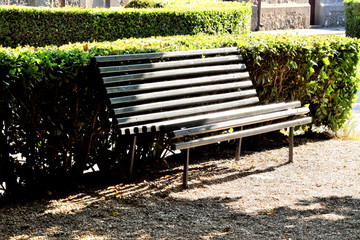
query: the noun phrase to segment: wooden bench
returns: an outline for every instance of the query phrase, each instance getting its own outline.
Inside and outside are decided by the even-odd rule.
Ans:
[[[311,123],[311,118],[302,116],[310,111],[307,107],[301,107],[300,101],[259,105],[259,100],[242,58],[237,48],[220,48],[216,49],[170,52],[104,56],[98,56],[94,59],[107,93],[113,111],[115,124],[123,135],[133,135],[133,143],[130,170],[130,176],[132,173],[137,137],[146,132],[159,132],[166,133],[171,140],[171,149],[176,150],[187,149],[187,156],[184,166],[183,186],[187,187],[189,156],[189,148],[235,139],[239,139],[236,154],[236,159],[240,157],[241,139],[245,137],[283,129],[290,128],[289,162],[293,160],[293,127],[300,125]],[[208,133],[221,132],[221,134],[212,134],[208,137]],[[227,131],[232,128],[236,131]]]

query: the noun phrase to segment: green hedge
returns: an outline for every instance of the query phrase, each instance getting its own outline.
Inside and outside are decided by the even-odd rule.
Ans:
[[[250,69],[251,74],[261,98],[264,102],[268,102],[299,99],[304,104],[309,104],[313,121],[316,126],[323,126],[335,131],[339,129],[344,123],[351,113],[352,108],[359,86],[360,81],[357,74],[357,70],[359,62],[359,42],[357,39],[345,38],[338,36],[321,37],[291,36],[272,36],[270,35],[266,37],[262,36],[255,36],[249,43],[244,46],[239,47],[243,49],[243,54],[249,61],[248,66]]]
[[[346,35],[350,37],[355,37],[359,38],[360,36],[360,1],[358,0],[346,0],[344,1],[345,11],[345,27]]]
[[[262,103],[300,99],[303,105],[309,105],[315,125],[335,130],[342,125],[350,113],[359,84],[356,72],[359,61],[359,40],[336,36],[322,37],[257,35],[249,36],[227,35],[219,36],[200,35],[196,36],[185,36],[119,40],[115,42],[91,43],[78,43],[60,47],[34,48],[0,48],[0,129],[7,133],[0,138],[2,148],[0,154],[0,176],[4,178],[8,187],[15,186],[7,192],[15,192],[19,181],[34,187],[39,180],[50,178],[63,179],[81,176],[82,172],[97,163],[101,169],[111,169],[127,156],[131,140],[119,137],[112,128],[102,89],[90,65],[91,58],[96,55],[129,54],[133,53],[171,51],[237,46],[245,58]],[[15,159],[6,157],[9,153],[13,154],[20,153],[27,158],[24,164]],[[143,139],[145,144],[153,139],[149,136]],[[53,182],[47,179],[46,183]]]
[[[109,9],[90,9],[68,8],[55,9],[41,8],[33,8],[10,6],[0,6],[0,45],[12,47],[31,45],[36,47],[50,45],[55,45],[59,46],[64,44],[87,41],[114,41],[120,39],[133,37],[138,38],[157,36],[188,35],[192,35],[200,33],[213,34],[222,34],[226,33],[237,34],[242,34],[249,33],[250,29],[251,8],[250,4],[230,3],[225,4],[218,4],[219,7],[209,8],[201,8],[191,9],[185,6],[183,7],[160,9],[119,9],[115,10]]]
[[[165,7],[166,3],[165,1],[165,3],[161,1],[151,0],[131,0],[126,6],[125,4],[125,8],[161,8]]]
[[[227,2],[219,0],[193,0],[189,1],[179,0],[132,0],[124,7],[127,8],[164,8],[173,9],[178,8],[185,9],[196,9],[203,8],[215,10],[219,8],[223,8],[223,7],[227,8],[229,6],[229,2]]]

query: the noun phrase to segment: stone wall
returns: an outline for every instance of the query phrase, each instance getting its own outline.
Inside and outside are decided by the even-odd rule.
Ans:
[[[257,4],[252,6],[253,16],[252,14],[251,31],[260,30],[267,30],[290,29],[302,29],[310,27],[310,5],[303,0],[263,0],[261,6],[261,16],[260,21],[263,26],[258,29],[257,23],[258,19],[258,9]]]
[[[344,26],[345,24],[345,13],[344,5],[342,0],[322,0],[320,1],[316,1],[315,10],[315,24],[327,27],[338,26]]]
[[[252,0],[253,8],[252,6],[253,12],[251,26],[251,31],[260,30],[295,29],[302,29],[310,27],[310,5],[308,0],[262,0],[261,9],[261,22],[264,27],[258,28],[257,24],[258,18],[258,13],[257,0]],[[345,17],[343,0],[317,0],[315,4],[315,25],[327,27],[340,26],[345,26]]]
[[[96,7],[100,8],[117,7],[121,7],[127,4],[130,0],[66,0],[65,3],[68,6],[74,6],[90,8],[96,8]],[[57,7],[61,6],[59,0],[0,0],[0,5],[14,5],[12,4],[18,5],[25,6],[46,7]]]
[[[261,15],[261,22],[263,26],[259,28],[257,23],[258,19],[258,13],[257,0],[235,0],[240,2],[245,1],[251,1],[252,5],[251,31],[260,30],[295,29],[302,29],[310,27],[310,5],[308,0],[262,0]],[[345,18],[343,0],[315,0],[315,25],[319,25],[327,27],[336,26],[345,26]],[[75,6],[91,8],[100,7],[98,8],[109,7],[121,7],[127,4],[131,0],[66,0],[66,5],[70,5]],[[58,7],[59,0],[0,0],[0,4],[8,5],[12,4],[28,6],[43,6]]]

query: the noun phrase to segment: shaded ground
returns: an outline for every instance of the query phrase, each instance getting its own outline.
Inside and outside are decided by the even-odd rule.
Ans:
[[[335,139],[312,139],[296,138],[295,157],[294,163],[287,163],[287,143],[280,143],[278,148],[256,152],[247,150],[238,162],[233,159],[234,149],[225,147],[216,146],[200,148],[193,153],[190,174],[189,190],[181,189],[181,167],[177,161],[169,160],[170,169],[164,170],[159,173],[148,173],[131,184],[122,184],[82,191],[70,195],[49,200],[42,200],[19,205],[4,206],[0,208],[0,239],[358,239],[360,235],[360,141],[350,141]]]

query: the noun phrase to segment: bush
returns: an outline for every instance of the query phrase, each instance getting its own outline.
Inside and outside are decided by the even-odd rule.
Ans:
[[[313,122],[317,126],[325,126],[329,129],[336,131],[341,127],[349,116],[359,87],[359,79],[357,75],[357,69],[359,61],[359,41],[355,39],[345,38],[339,36],[319,37],[266,35],[252,37],[248,43],[240,47],[242,53],[248,60],[248,65],[253,80],[261,99],[265,102],[286,101],[297,99],[301,100],[302,104],[309,104]]]
[[[133,37],[138,38],[154,36],[191,35],[200,33],[213,34],[222,34],[226,33],[237,34],[242,34],[249,33],[250,29],[251,6],[249,4],[231,3],[215,5],[211,8],[200,7],[195,9],[186,6],[162,9],[122,9],[118,10],[104,9],[90,9],[68,8],[55,9],[41,8],[31,8],[11,6],[0,6],[0,45],[12,47],[31,45],[29,46],[42,47],[48,45],[55,45],[59,46],[64,44],[87,41],[114,41],[120,39]]]
[[[215,10],[219,8],[227,8],[229,5],[229,3],[223,1],[215,0],[193,0],[189,1],[179,0],[132,0],[124,7],[127,8],[161,8],[174,9],[178,8],[191,10],[192,9],[205,9],[203,8]]]
[[[2,164],[13,167],[12,171],[5,170],[4,175],[9,173],[16,174],[15,179],[11,174],[7,176],[7,192],[17,192],[16,184],[9,185],[8,183],[19,177],[19,183],[32,188],[42,181],[46,184],[55,184],[56,180],[82,176],[83,170],[93,166],[95,158],[104,158],[107,154],[101,155],[108,145],[109,132],[102,133],[110,126],[106,109],[102,105],[101,92],[94,82],[90,77],[88,66],[84,66],[88,60],[88,55],[82,50],[63,51],[56,48],[36,49],[17,48],[19,49],[3,49],[0,53],[1,101],[1,130],[5,131],[11,154],[20,153],[27,160],[23,164],[20,159],[10,158],[2,158]]]
[[[359,62],[359,40],[335,36],[323,37],[255,35],[251,36],[225,35],[219,36],[200,35],[198,36],[185,36],[119,40],[115,42],[91,43],[77,43],[60,47],[32,48],[0,48],[0,122],[2,151],[0,153],[0,174],[7,183],[7,193],[13,192],[21,185],[36,186],[38,182],[53,183],[53,179],[73,179],[82,175],[83,171],[97,164],[102,171],[112,169],[125,159],[131,143],[127,138],[119,137],[111,126],[103,90],[91,67],[91,58],[96,55],[105,55],[186,50],[237,46],[245,59],[261,101],[266,102],[288,101],[298,99],[304,104],[309,105],[315,125],[335,130],[342,126],[349,114],[360,83],[356,75],[356,68]],[[7,156],[13,154],[21,153],[26,159],[25,164]],[[151,136],[147,136],[146,141],[152,141]]]
[[[360,1],[358,0],[346,0],[344,1],[345,11],[345,25],[346,35],[350,37],[355,37],[359,38],[360,36]]]
[[[132,0],[132,1],[128,3],[125,7],[126,8],[163,8],[164,6],[165,5],[161,2],[153,0]]]

